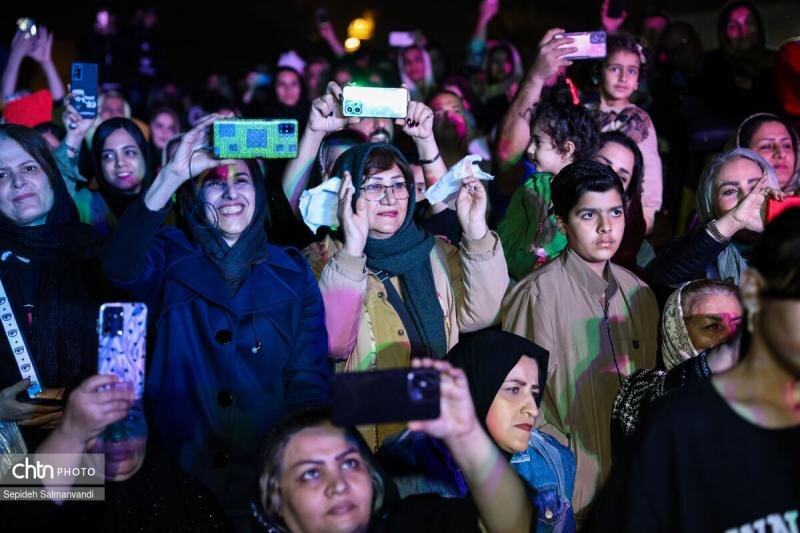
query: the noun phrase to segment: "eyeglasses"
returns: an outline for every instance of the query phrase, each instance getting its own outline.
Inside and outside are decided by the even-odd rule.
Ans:
[[[404,182],[398,182],[390,185],[385,185],[372,183],[362,187],[361,188],[367,201],[376,202],[381,201],[390,189],[395,199],[400,200],[407,199],[409,196],[409,186]]]

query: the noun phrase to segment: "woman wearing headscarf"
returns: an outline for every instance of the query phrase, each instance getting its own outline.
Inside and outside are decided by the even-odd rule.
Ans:
[[[434,74],[430,54],[423,46],[415,45],[403,49],[398,55],[398,67],[402,82],[408,89],[410,95],[410,99],[416,101],[426,101],[433,91],[436,82],[434,78]]]
[[[570,502],[574,485],[575,461],[572,452],[553,437],[533,428],[546,384],[548,352],[526,338],[502,331],[481,331],[460,341],[448,354],[448,362],[465,372],[478,420],[518,474],[526,481],[526,487],[537,513],[537,532],[575,531],[575,522]],[[455,464],[448,450],[441,442],[422,433],[405,431],[387,438],[378,455],[395,481],[402,496],[433,492],[448,497],[465,497],[468,490],[467,481]]]
[[[745,119],[738,128],[735,139],[736,147],[749,148],[763,157],[772,167],[775,172],[780,190],[790,195],[796,193],[800,187],[800,139],[797,132],[789,121],[777,115],[770,113],[757,113]]]
[[[206,131],[216,119],[230,115],[209,115],[183,137],[174,157],[160,172],[150,189],[124,213],[103,260],[108,279],[150,306],[157,327],[147,381],[146,395],[154,414],[153,425],[167,452],[185,469],[212,490],[233,522],[242,525],[249,520],[248,503],[256,474],[253,466],[259,440],[273,422],[292,407],[327,402],[328,363],[322,301],[317,283],[305,260],[297,251],[268,244],[264,226],[267,213],[267,192],[264,177],[253,160],[213,160],[207,151],[209,143]],[[169,227],[159,229],[170,208],[172,195],[179,189],[188,232]]]
[[[97,358],[96,318],[98,306],[108,295],[107,285],[102,282],[101,270],[97,259],[98,237],[91,227],[81,222],[46,142],[37,131],[18,125],[1,125],[0,130],[0,279],[6,292],[1,304],[9,306],[25,341],[45,397],[58,398],[96,370]],[[29,404],[26,390],[33,384],[24,378],[5,334],[0,347],[0,421],[18,421],[29,449],[33,449],[60,417],[61,407]]]
[[[698,215],[705,228],[696,232],[683,236],[660,253],[646,268],[649,278],[655,286],[675,288],[690,280],[705,278],[717,280],[729,280],[737,286],[747,266],[747,258],[754,239],[764,228],[762,208],[768,197],[780,199],[786,197],[778,188],[778,182],[773,169],[761,156],[746,148],[737,148],[717,156],[705,169],[698,186]]]
[[[611,418],[612,454],[615,460],[629,452],[653,402],[673,391],[691,383],[707,379],[714,373],[719,373],[731,367],[735,362],[735,351],[724,345],[736,336],[742,320],[742,308],[737,287],[729,283],[704,279],[689,282],[673,292],[668,298],[662,315],[661,328],[661,356],[664,368],[647,368],[637,370],[624,380],[615,400]]]
[[[463,179],[457,201],[457,213],[464,234],[459,248],[433,237],[414,222],[415,199],[413,175],[404,157],[393,145],[378,143],[365,143],[351,148],[339,157],[332,174],[343,178],[339,193],[339,218],[344,237],[343,242],[329,236],[318,246],[309,247],[306,252],[319,281],[325,305],[330,357],[338,361],[340,370],[359,371],[410,366],[412,357],[443,357],[449,348],[457,343],[460,331],[477,331],[498,322],[501,302],[509,280],[500,240],[486,225],[486,193],[476,178]],[[399,430],[401,426],[389,424],[362,428],[367,441],[375,450],[385,436]],[[432,123],[431,114],[414,120]]]

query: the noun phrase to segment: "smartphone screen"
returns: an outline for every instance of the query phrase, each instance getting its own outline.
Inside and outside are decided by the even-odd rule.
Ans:
[[[357,86],[344,86],[343,91],[343,102],[342,106],[343,116],[348,117],[387,118],[406,118],[409,96],[406,88],[363,87]]]
[[[800,207],[800,196],[788,196],[785,200],[781,201],[770,198],[767,201],[765,218],[767,222],[771,221],[784,211],[790,208],[796,208]]]
[[[292,158],[297,157],[298,141],[298,122],[293,119],[276,119],[272,120],[254,119],[224,119],[213,122],[213,144],[214,156],[219,159],[229,158],[234,159],[260,158],[271,159]]]
[[[142,303],[105,303],[100,308],[98,322],[98,334],[99,338],[98,353],[98,374],[115,374],[120,380],[132,383],[137,399],[142,399],[144,391],[147,315],[147,306]]]
[[[561,34],[560,36],[573,38],[574,42],[570,45],[577,48],[576,52],[563,56],[562,59],[575,60],[603,58],[606,56],[606,33],[603,31],[594,31],[590,32],[578,32]]]
[[[438,370],[426,368],[409,368],[334,374],[331,379],[332,420],[334,424],[343,427],[370,424],[433,419],[438,418],[440,413],[440,382]]]

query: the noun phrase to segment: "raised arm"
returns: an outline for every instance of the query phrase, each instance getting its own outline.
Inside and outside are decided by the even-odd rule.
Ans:
[[[20,65],[32,47],[32,38],[26,38],[25,34],[21,32],[17,32],[12,39],[9,56],[2,77],[2,96],[4,101],[13,96],[16,90]]]
[[[476,26],[471,40],[468,47],[467,66],[474,68],[481,68],[486,50],[487,30],[488,24],[497,14],[499,10],[499,0],[482,0],[479,11]]]
[[[414,141],[425,178],[426,184],[429,187],[436,183],[446,172],[447,168],[440,154],[433,132],[433,123],[434,113],[429,107],[419,101],[409,101],[406,119],[399,119],[395,122]]]
[[[534,518],[534,510],[526,493],[522,480],[512,469],[477,419],[467,380],[463,370],[454,368],[447,362],[428,359],[414,359],[411,366],[433,368],[440,371],[441,415],[435,420],[410,422],[408,426],[412,431],[423,431],[444,441],[464,474],[470,487],[470,493],[478,509],[481,521],[486,530],[494,532],[529,532]]]
[[[530,115],[532,107],[540,100],[545,81],[556,74],[560,68],[571,65],[570,61],[562,59],[564,55],[577,51],[576,47],[570,46],[574,41],[570,38],[559,38],[555,36],[565,31],[560,28],[551,28],[539,42],[539,50],[535,63],[526,73],[518,90],[501,122],[495,144],[495,160],[498,164],[497,186],[503,193],[510,195],[517,186],[514,174],[508,172],[521,158],[530,142]]]
[[[46,27],[40,27],[37,35],[28,53],[28,55],[40,64],[47,80],[48,86],[54,101],[60,101],[65,95],[65,89],[62,81],[52,60],[51,54],[53,39],[53,34],[48,31]]]

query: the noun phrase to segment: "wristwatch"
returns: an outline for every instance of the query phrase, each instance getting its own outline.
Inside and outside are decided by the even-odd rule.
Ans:
[[[726,243],[730,241],[730,239],[722,235],[718,228],[716,224],[716,219],[711,219],[706,223],[705,228],[706,230],[712,238],[721,243]]]

